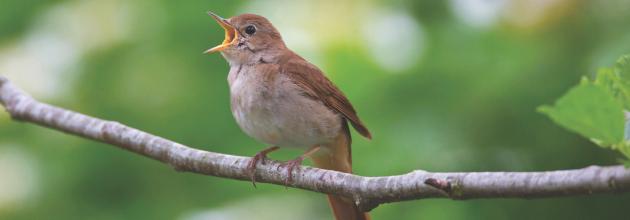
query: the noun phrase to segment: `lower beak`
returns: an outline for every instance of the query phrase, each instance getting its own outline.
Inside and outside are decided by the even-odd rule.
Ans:
[[[225,50],[227,48],[232,45],[236,43],[238,37],[236,29],[225,19],[211,12],[207,12],[225,31],[225,38],[223,42],[219,45],[205,51],[206,54]]]

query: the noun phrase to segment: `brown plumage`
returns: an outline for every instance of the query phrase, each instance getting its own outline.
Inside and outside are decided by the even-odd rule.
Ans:
[[[345,96],[322,72],[319,68],[296,55],[295,54],[294,58],[283,64],[283,70],[286,74],[290,74],[289,77],[293,79],[296,84],[300,86],[309,97],[316,99],[320,101],[333,110],[343,115],[361,135],[371,140],[371,135],[368,129],[359,118],[354,108],[350,102]]]
[[[227,20],[211,14],[226,31],[225,39],[222,44],[208,50],[207,53],[220,51],[230,65],[228,80],[230,86],[231,108],[235,119],[244,132],[255,139],[273,146],[258,153],[248,165],[253,179],[256,165],[259,160],[265,160],[266,154],[282,147],[289,147],[307,150],[304,154],[294,160],[287,161],[288,185],[291,181],[292,171],[307,157],[311,158],[317,167],[349,173],[352,173],[351,146],[351,138],[347,121],[363,136],[371,139],[371,134],[358,116],[353,106],[340,90],[323,74],[321,70],[287,48],[280,34],[266,18],[257,15],[245,14],[234,17]],[[361,213],[351,198],[328,195],[336,220],[350,220],[369,219],[368,213]]]

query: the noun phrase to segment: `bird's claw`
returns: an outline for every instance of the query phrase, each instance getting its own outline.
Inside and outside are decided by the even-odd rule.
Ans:
[[[267,158],[267,154],[276,150],[280,148],[276,146],[272,146],[257,153],[254,157],[249,160],[247,167],[247,172],[248,172],[252,182],[253,185],[256,189],[256,183],[255,174],[258,161],[260,161],[264,165]]]
[[[289,183],[292,183],[293,179],[293,170],[297,167],[298,169],[301,165],[304,159],[305,158],[300,157],[296,158],[296,159],[288,161],[284,164],[282,165],[287,167],[287,174],[288,176],[286,180],[285,178],[285,187],[289,185]]]
[[[256,188],[256,178],[255,173],[256,175],[256,170],[257,164],[259,161],[264,165],[267,158],[266,153],[262,152],[258,152],[253,158],[252,157],[248,163],[247,170],[249,174],[251,180],[254,187]]]

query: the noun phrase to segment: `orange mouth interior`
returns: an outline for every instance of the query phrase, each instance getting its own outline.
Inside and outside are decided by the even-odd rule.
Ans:
[[[237,42],[238,36],[236,32],[236,29],[224,19],[215,14],[210,12],[209,14],[213,17],[213,18],[225,31],[225,37],[222,43],[221,44],[214,47],[205,51],[205,53],[210,53],[222,51],[229,47]]]

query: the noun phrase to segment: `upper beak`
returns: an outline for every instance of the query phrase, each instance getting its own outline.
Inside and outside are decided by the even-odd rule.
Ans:
[[[231,45],[237,42],[238,34],[237,36],[236,30],[227,20],[217,15],[212,12],[208,12],[208,13],[225,31],[225,38],[223,42],[219,45],[205,51],[206,54],[224,50]]]

